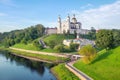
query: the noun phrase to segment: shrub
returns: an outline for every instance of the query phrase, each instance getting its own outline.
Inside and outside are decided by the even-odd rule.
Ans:
[[[71,43],[70,46],[70,50],[72,51],[76,51],[78,49],[79,45],[80,44]]]
[[[71,52],[70,47],[68,46],[64,46],[64,52]]]
[[[53,49],[57,44],[58,43],[54,40],[50,40],[48,43],[49,47]]]
[[[36,39],[33,43],[34,46],[39,50],[43,49],[43,46],[40,44],[39,43]]]
[[[83,47],[79,50],[79,54],[83,55],[84,57],[82,59],[84,63],[88,64],[92,62],[96,55],[96,51],[95,48],[94,48],[90,45],[88,45]]]
[[[56,50],[58,52],[64,52],[65,51],[64,46],[65,45],[60,44],[58,46],[57,44],[54,48],[54,50]]]

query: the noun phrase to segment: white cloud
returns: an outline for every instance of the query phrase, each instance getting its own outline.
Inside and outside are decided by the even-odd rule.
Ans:
[[[4,5],[15,7],[16,6],[13,2],[13,0],[0,0],[0,3]]]
[[[0,16],[6,16],[8,14],[2,13],[0,13]]]
[[[88,4],[80,7],[82,9],[90,8],[94,6],[93,5],[89,3]]]
[[[100,8],[90,9],[86,10],[82,12],[78,11],[73,11],[75,10],[71,11],[72,15],[73,13],[77,15],[75,16],[79,19],[78,20],[82,22],[83,28],[89,28],[89,30],[91,26],[92,28],[92,26],[98,29],[104,28],[109,29],[117,28],[120,29],[120,1],[116,1],[116,2],[112,4],[108,4],[103,6],[98,7]]]

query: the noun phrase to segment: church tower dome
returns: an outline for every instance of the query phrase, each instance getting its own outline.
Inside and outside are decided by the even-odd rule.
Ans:
[[[67,20],[69,23],[70,21],[70,17],[68,13]]]
[[[72,22],[75,23],[77,23],[77,19],[75,18],[75,14],[73,14]]]

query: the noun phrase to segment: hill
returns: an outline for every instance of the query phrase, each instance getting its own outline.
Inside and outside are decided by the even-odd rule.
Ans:
[[[26,44],[31,42],[36,39],[43,36],[44,34],[45,27],[43,25],[39,24],[38,24],[34,26],[33,26],[23,29],[19,30],[15,30],[8,32],[0,33],[0,43],[5,43],[3,45],[6,47],[13,46],[13,45],[18,43],[22,43]]]
[[[53,35],[49,35],[43,38],[43,39],[46,43],[50,43],[48,42],[52,40],[55,41],[57,41],[57,43],[63,43],[61,42],[65,39],[74,39],[76,37],[74,35],[70,34],[71,35],[58,34],[51,34]]]
[[[97,58],[92,62],[94,63],[89,64],[85,64],[80,60],[75,63],[74,66],[85,73],[91,77],[96,80],[120,80],[120,75],[119,77],[120,71],[120,57],[119,59],[120,53],[120,46],[116,48],[108,51],[104,50],[103,50],[99,52]]]
[[[43,39],[43,41],[47,44],[49,44],[49,41],[53,40],[54,42],[58,42],[55,44],[61,44],[64,39],[67,39],[67,36],[62,34],[53,34],[49,35],[45,35],[34,40],[40,41],[38,40]],[[52,53],[50,52],[55,53],[56,53],[58,52],[50,48],[39,50],[37,49],[39,48],[36,48],[33,44],[34,41],[30,42],[32,43],[22,44],[24,43],[18,43],[12,46],[12,47],[24,49],[30,50],[34,50],[39,51],[48,52]],[[69,35],[69,37],[70,39],[75,38],[74,35]]]

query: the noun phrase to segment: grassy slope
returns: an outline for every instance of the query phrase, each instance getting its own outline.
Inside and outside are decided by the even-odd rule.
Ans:
[[[62,43],[63,40],[67,38],[68,37],[62,34],[53,34],[51,35],[50,35],[44,38],[44,40],[46,43],[50,41],[51,40],[57,40],[59,42],[57,43]],[[74,35],[70,35],[69,38],[71,39],[75,38]]]
[[[40,51],[45,52],[56,53],[58,52],[54,50],[49,48],[47,49],[38,50],[32,43],[33,42],[26,44],[21,44],[23,43],[16,44],[13,46],[11,47],[24,49],[31,50]],[[61,34],[53,34],[51,35],[46,35],[42,37],[43,39],[46,43],[50,41],[51,40],[57,40],[58,43],[60,43],[65,39],[67,38],[63,35]],[[70,35],[70,38],[74,38],[74,35]],[[39,40],[41,38],[36,39]]]
[[[57,76],[58,80],[79,80],[79,78],[77,77],[65,67],[65,64],[60,64],[52,68],[52,72]]]
[[[119,59],[120,53],[120,47],[118,47],[116,48],[108,51],[104,50],[100,51],[98,56],[92,64],[86,65],[80,61],[80,60],[75,63],[74,66],[87,74],[93,78],[93,79],[98,80],[120,80],[120,75],[119,77],[120,71],[120,57]]]
[[[26,44],[18,43],[20,44],[16,44],[12,47],[17,48],[18,48],[30,50],[37,50],[37,48],[32,44]]]
[[[18,43],[20,44],[16,44],[13,46],[11,47],[18,48],[29,50],[39,51],[52,53],[56,53],[58,52],[54,50],[49,48],[44,49],[40,50],[37,49],[32,43],[30,44],[31,43],[26,44]]]

